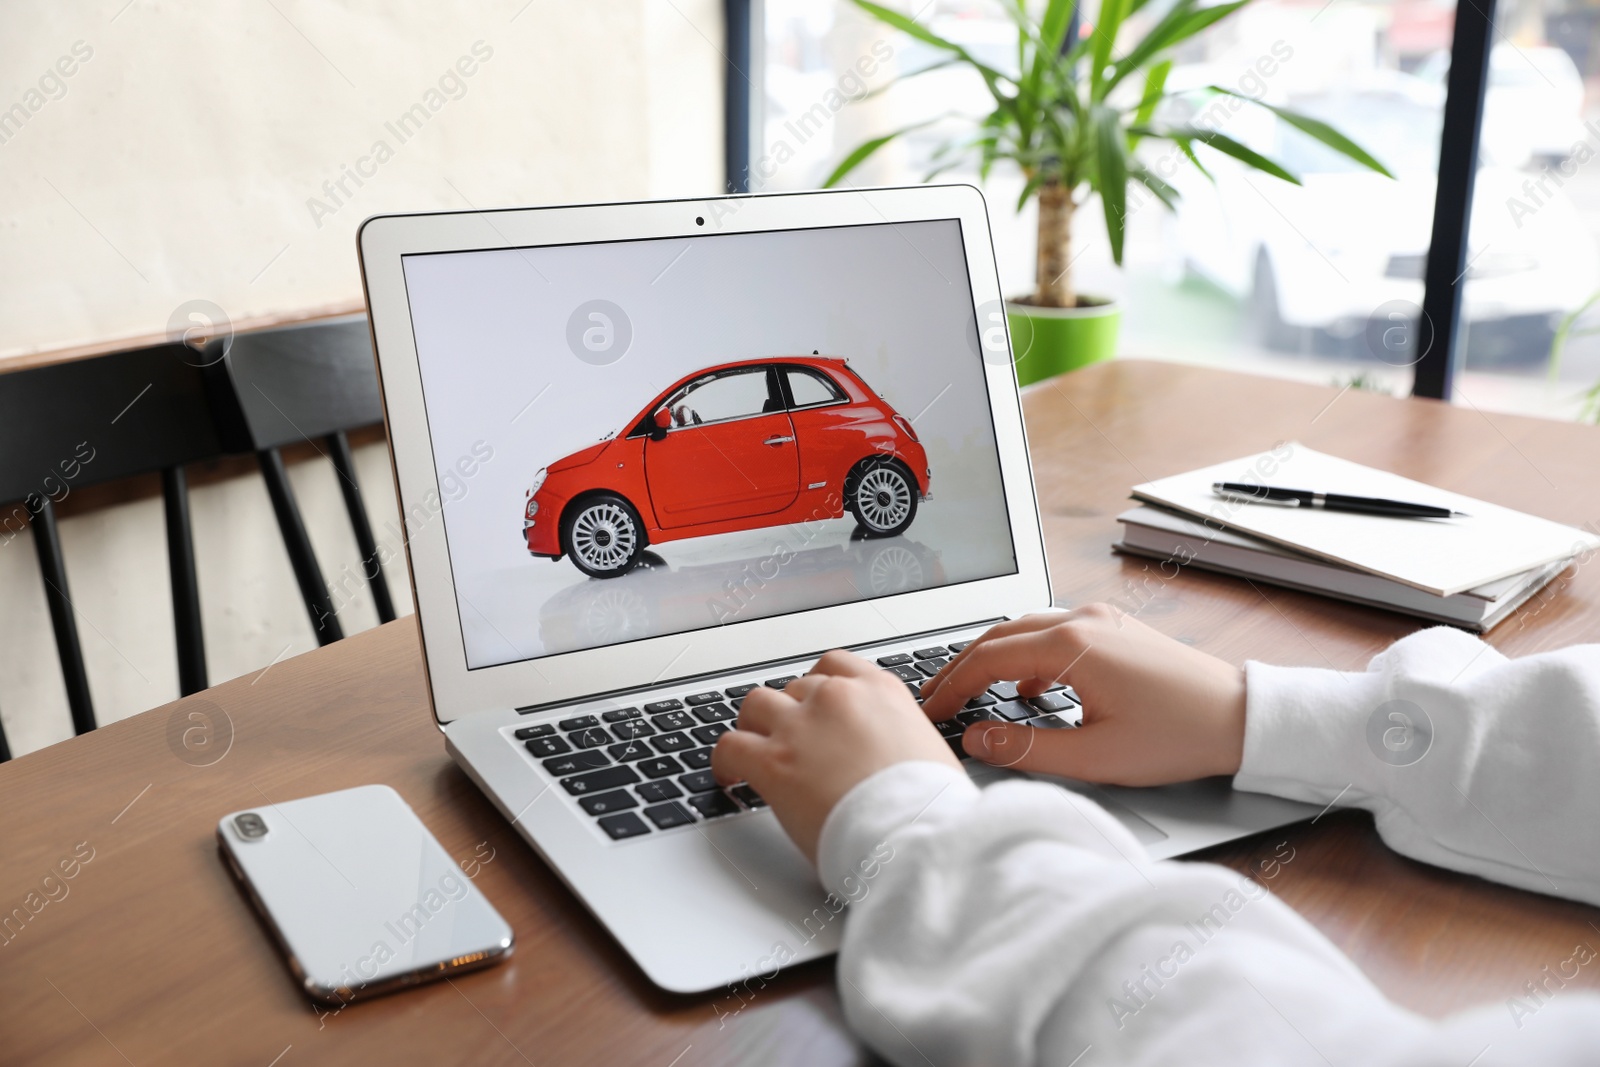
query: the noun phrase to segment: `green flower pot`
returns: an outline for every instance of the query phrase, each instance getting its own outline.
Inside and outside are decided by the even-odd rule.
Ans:
[[[1019,384],[1026,385],[1091,364],[1111,359],[1115,356],[1121,313],[1120,305],[1108,300],[1086,297],[1078,308],[1043,308],[1007,301],[1006,307]]]

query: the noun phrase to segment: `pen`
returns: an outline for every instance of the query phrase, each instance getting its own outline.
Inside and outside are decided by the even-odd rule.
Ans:
[[[1213,492],[1220,496],[1252,503],[1261,503],[1292,507],[1304,507],[1407,518],[1435,518],[1468,517],[1466,513],[1447,508],[1396,500],[1229,482],[1212,483]]]

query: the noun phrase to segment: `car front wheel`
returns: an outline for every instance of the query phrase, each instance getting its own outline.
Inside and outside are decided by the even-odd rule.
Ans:
[[[607,493],[583,500],[568,512],[563,524],[562,543],[577,568],[589,577],[608,578],[621,576],[633,568],[644,550],[646,541],[642,524],[636,510],[622,497]]]
[[[896,535],[907,529],[915,517],[918,504],[918,490],[914,481],[902,465],[890,459],[875,458],[862,463],[852,474],[846,483],[846,504],[861,528],[868,536],[885,537]]]

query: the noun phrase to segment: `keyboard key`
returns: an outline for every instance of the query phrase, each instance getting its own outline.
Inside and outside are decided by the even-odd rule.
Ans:
[[[1010,700],[999,703],[992,711],[1009,721],[1020,722],[1035,716],[1039,713],[1024,701],[1016,700]]]
[[[571,795],[598,793],[639,782],[640,778],[630,766],[614,766],[563,779],[561,783]]]
[[[935,723],[938,733],[947,739],[954,737],[960,737],[965,731],[965,725],[954,719]]]
[[[911,696],[920,704],[923,699],[920,685],[912,682],[907,682],[906,685]]]
[[[639,802],[624,790],[616,790],[610,792],[582,797],[579,802],[586,812],[594,817],[637,807]]]
[[[924,676],[914,666],[906,665],[885,668],[904,681],[910,683],[920,683]]]
[[[716,744],[718,738],[724,733],[728,732],[731,728],[727,723],[716,723],[709,725],[697,727],[690,731],[693,737],[703,745],[712,746]]]
[[[641,741],[630,741],[610,746],[607,750],[613,759],[620,763],[653,757],[655,753]]]
[[[649,832],[649,828],[634,812],[624,812],[598,819],[598,823],[612,839],[619,840],[639,836]]]
[[[689,793],[696,794],[716,789],[717,785],[713,776],[710,771],[700,771],[682,775],[678,780],[679,784]]]
[[[700,794],[689,798],[688,803],[705,817],[710,818],[736,813],[739,809],[730,797],[719,790]]]
[[[1054,692],[1058,691],[1081,705],[1082,703],[1082,698],[1072,687],[1058,684],[1052,686],[1050,691]]]
[[[680,710],[652,716],[652,721],[661,731],[678,731],[687,729],[695,725],[695,721],[685,712]]]
[[[1018,690],[1015,682],[997,682],[989,687],[988,692],[1002,701],[1016,700],[1018,696]]]
[[[1057,712],[1077,707],[1077,703],[1060,692],[1048,692],[1032,698],[1029,702],[1041,712]]]
[[[602,720],[608,723],[615,723],[639,718],[641,713],[637,708],[629,708],[617,709],[605,712],[601,716]]]
[[[693,714],[704,723],[733,720],[737,718],[737,712],[724,703],[716,703],[695,708]]]
[[[658,828],[663,830],[694,823],[694,816],[680,804],[674,803],[667,803],[644,809],[644,813]]]
[[[937,674],[949,661],[941,656],[920,661],[915,665],[923,674],[930,678]]]
[[[948,647],[951,654],[955,654],[961,652],[973,642],[970,639],[964,641],[954,642],[950,643]]]
[[[685,767],[671,756],[661,756],[641,761],[634,765],[637,769],[647,777],[653,779],[661,778],[671,775],[682,773]]]
[[[730,792],[747,807],[752,809],[766,807],[766,802],[754,790],[749,784],[741,784],[732,788]]]
[[[651,736],[656,732],[652,726],[642,720],[617,723],[611,729],[612,733],[620,740],[629,740]]]
[[[549,736],[555,733],[554,724],[544,723],[536,725],[520,728],[514,732],[513,736],[518,740],[528,740],[533,738]]]
[[[997,703],[996,699],[986,693],[977,696],[967,701],[965,708],[970,710],[980,708],[993,706]]]
[[[912,653],[916,659],[921,660],[939,657],[943,657],[947,655],[947,649],[942,646],[935,646],[916,650]]]
[[[709,691],[707,692],[692,694],[685,698],[687,704],[692,707],[715,702],[722,700],[722,694],[716,691]]]
[[[651,715],[683,709],[683,701],[676,699],[668,699],[644,704],[644,712]]]
[[[684,795],[681,789],[671,781],[650,781],[634,786],[635,791],[641,799],[648,803],[656,803],[679,798]]]
[[[956,714],[955,720],[964,726],[983,721],[1003,721],[1001,717],[988,708],[965,710]]]
[[[564,731],[570,731],[590,728],[598,726],[598,719],[593,715],[583,715],[566,719],[560,721],[559,726]]]
[[[724,692],[727,697],[734,700],[740,699],[759,686],[755,683],[748,683],[727,688]]]
[[[1052,714],[1042,716],[1032,721],[1030,725],[1041,728],[1052,729],[1063,729],[1076,727],[1079,722],[1069,721],[1061,716]]]
[[[703,770],[709,768],[711,760],[712,750],[708,748],[701,748],[681,753],[678,757],[686,767],[692,770]]]
[[[947,737],[946,742],[957,759],[967,759],[971,758],[964,748],[963,737],[959,735],[955,736]]]
[[[566,741],[559,737],[540,737],[527,740],[525,744],[529,752],[536,757],[546,757],[564,754],[572,751],[571,747]]]
[[[796,680],[798,676],[784,676],[765,681],[764,685],[770,688],[781,691],[790,683]]]
[[[888,668],[912,663],[912,656],[904,653],[881,656],[876,661],[880,667]]]
[[[584,751],[565,756],[556,757],[544,760],[542,765],[547,773],[554,777],[561,778],[574,774],[611,765],[605,754],[595,751]]]
[[[588,729],[580,730],[568,735],[570,740],[580,749],[589,749],[609,744],[615,739],[602,727],[593,727]]]
[[[679,732],[675,732],[651,738],[649,743],[660,752],[665,753],[677,752],[696,747],[693,741],[686,734]]]

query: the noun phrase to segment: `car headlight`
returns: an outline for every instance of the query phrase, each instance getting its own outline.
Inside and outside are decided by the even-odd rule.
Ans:
[[[541,467],[534,475],[528,492],[530,496],[538,492],[546,480],[548,473],[548,468]]]
[[[539,510],[539,504],[537,500],[529,499],[526,506],[525,513],[525,518],[531,520],[535,518]]]

